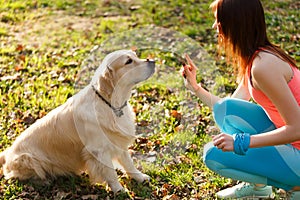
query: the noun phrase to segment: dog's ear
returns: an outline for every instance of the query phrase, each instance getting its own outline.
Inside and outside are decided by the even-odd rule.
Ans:
[[[110,98],[113,91],[114,86],[113,81],[113,70],[112,70],[108,68],[107,69],[104,74],[100,77],[99,82],[100,86],[100,90],[101,94],[102,94],[108,97],[109,98]]]

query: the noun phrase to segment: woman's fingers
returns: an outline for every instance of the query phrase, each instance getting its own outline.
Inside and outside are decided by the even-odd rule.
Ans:
[[[185,54],[185,57],[188,63],[192,68],[193,69],[197,70],[197,67],[196,66],[191,59],[188,54]]]
[[[218,135],[215,135],[212,137],[214,146],[218,147],[217,148],[222,150],[223,151],[233,151],[233,140],[232,136],[229,135],[224,133],[222,133]]]
[[[190,75],[191,71],[191,67],[188,65],[184,65],[186,66],[183,66],[182,74],[185,78]]]
[[[186,70],[185,66],[183,66],[180,71],[181,75],[185,78],[186,78],[186,72],[185,72]]]
[[[214,146],[218,147],[222,142],[222,138],[221,140],[220,135],[214,135],[213,138],[213,142]]]

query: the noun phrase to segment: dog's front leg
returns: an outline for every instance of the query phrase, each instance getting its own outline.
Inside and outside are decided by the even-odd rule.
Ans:
[[[123,151],[123,153],[118,157],[118,161],[123,167],[127,174],[132,178],[141,183],[142,182],[151,180],[150,179],[150,177],[148,175],[144,174],[135,168],[134,164],[133,163],[132,159],[127,151]]]
[[[93,151],[85,152],[85,154],[89,154],[88,156],[86,155],[84,156],[89,159],[86,160],[86,166],[91,182],[95,183],[99,183],[106,182],[114,193],[124,190],[124,189],[120,183],[119,184],[118,177],[116,171],[113,166],[111,157],[107,154],[104,154],[96,150],[97,151]]]

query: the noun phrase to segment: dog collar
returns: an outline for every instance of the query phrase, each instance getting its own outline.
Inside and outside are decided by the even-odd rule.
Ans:
[[[96,89],[93,84],[92,87],[92,88],[98,97],[108,105],[113,111],[117,117],[121,117],[124,114],[122,110],[126,105],[127,107],[127,101],[120,107],[116,108],[113,106],[103,97],[102,96]]]

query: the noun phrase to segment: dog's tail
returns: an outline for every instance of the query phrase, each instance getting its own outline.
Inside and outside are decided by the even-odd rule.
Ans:
[[[2,167],[5,163],[6,161],[4,152],[0,152],[0,167]]]
[[[0,174],[1,178],[3,175],[3,171],[2,167],[5,163],[6,161],[4,152],[0,152]]]

